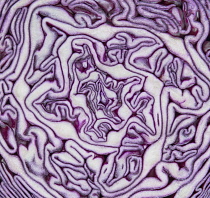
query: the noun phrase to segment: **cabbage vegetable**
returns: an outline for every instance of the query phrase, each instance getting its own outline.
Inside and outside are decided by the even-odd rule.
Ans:
[[[181,197],[186,198],[209,197],[210,137],[210,42],[209,38],[210,4],[207,0],[62,0],[19,0],[1,0],[0,5],[0,157],[0,197],[75,198],[85,197],[92,198],[104,197],[109,198],[132,198]]]

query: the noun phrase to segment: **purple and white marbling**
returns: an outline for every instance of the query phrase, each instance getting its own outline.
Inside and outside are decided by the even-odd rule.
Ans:
[[[151,198],[210,198],[210,147],[210,39],[209,35],[210,19],[210,4],[208,0],[0,0],[0,175],[0,198]]]

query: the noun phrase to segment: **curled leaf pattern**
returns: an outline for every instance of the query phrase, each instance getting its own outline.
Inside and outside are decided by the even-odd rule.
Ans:
[[[210,44],[209,36],[210,6],[209,0],[44,0],[1,0],[0,5],[0,198],[21,198],[25,197],[36,198],[140,198],[192,198],[210,198],[209,178],[210,154]]]

